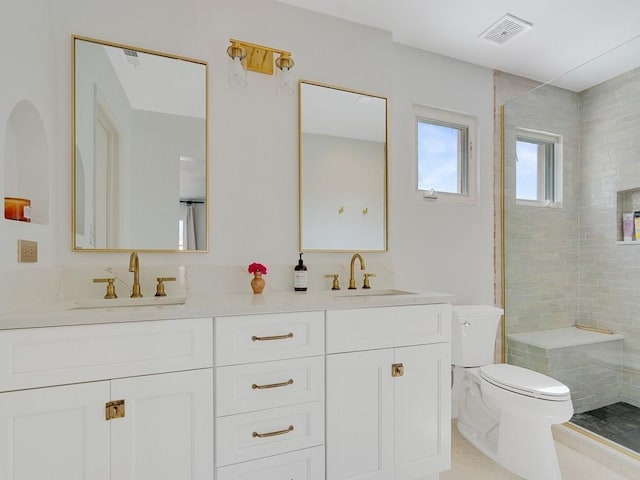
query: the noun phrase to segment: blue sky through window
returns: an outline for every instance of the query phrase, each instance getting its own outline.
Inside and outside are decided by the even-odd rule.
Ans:
[[[523,141],[516,141],[516,153],[517,157],[516,168],[516,198],[524,200],[538,200],[538,150],[540,146],[534,143]]]
[[[459,137],[460,132],[457,128],[432,124],[422,121],[418,121],[418,190],[425,190],[433,189],[440,192],[458,193],[458,151],[460,143]]]

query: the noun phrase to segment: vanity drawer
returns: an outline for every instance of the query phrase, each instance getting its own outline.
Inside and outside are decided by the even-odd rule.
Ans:
[[[320,446],[270,457],[258,460],[218,468],[217,480],[325,480],[325,460],[324,447]]]
[[[324,312],[320,311],[304,312],[247,315],[215,318],[215,357],[217,366],[258,362],[319,355],[324,354]]]
[[[221,367],[216,368],[216,416],[222,416],[314,401],[323,400],[324,396],[324,356],[318,356],[295,359]]]
[[[0,331],[0,391],[39,387],[183,370],[213,367],[213,323],[211,318],[194,319],[168,320],[10,330]]]
[[[216,457],[218,466],[224,466],[324,444],[324,401],[310,403],[216,418]]]
[[[348,309],[327,311],[326,318],[327,353],[333,353],[443,342],[450,342],[451,330],[451,309],[449,304],[436,304],[432,305],[414,305]]]

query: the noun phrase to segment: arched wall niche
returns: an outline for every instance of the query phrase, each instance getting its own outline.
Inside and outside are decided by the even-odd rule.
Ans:
[[[42,119],[36,107],[29,100],[23,99],[18,102],[12,110],[8,120],[5,135],[5,142],[4,163],[5,167],[4,196],[27,198],[31,200],[31,223],[49,224],[49,151],[47,137]]]

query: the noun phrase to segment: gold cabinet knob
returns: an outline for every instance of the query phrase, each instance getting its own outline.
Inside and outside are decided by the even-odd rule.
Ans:
[[[176,281],[176,277],[157,277],[157,283],[155,296],[157,297],[161,297],[166,296],[166,294],[164,286],[164,282],[169,281]]]
[[[392,377],[399,377],[403,376],[405,372],[403,363],[394,363],[396,364],[392,364],[391,368],[392,372]]]
[[[364,273],[364,283],[362,288],[365,289],[371,289],[369,279],[370,277],[374,277],[377,275],[374,273]]]
[[[332,286],[331,290],[340,290],[339,279],[339,274],[325,274],[324,277],[327,278],[333,278]]]
[[[94,278],[92,283],[107,283],[106,292],[104,296],[105,299],[112,299],[117,298],[117,294],[116,294],[114,282],[114,278]]]

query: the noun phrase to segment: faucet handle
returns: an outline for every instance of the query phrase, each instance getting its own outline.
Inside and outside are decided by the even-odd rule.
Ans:
[[[339,279],[339,274],[325,274],[324,277],[327,278],[333,278],[332,286],[331,290],[340,290]]]
[[[371,277],[375,277],[377,275],[374,273],[364,273],[364,283],[362,288],[365,289],[370,289],[371,287],[369,282],[369,278]]]
[[[164,287],[164,282],[167,281],[176,281],[176,277],[157,277],[157,283],[155,296],[157,297],[161,297],[166,296],[166,293]]]
[[[116,294],[114,282],[115,278],[94,278],[92,283],[107,283],[106,292],[104,296],[105,299],[112,299],[117,298],[117,294]]]

